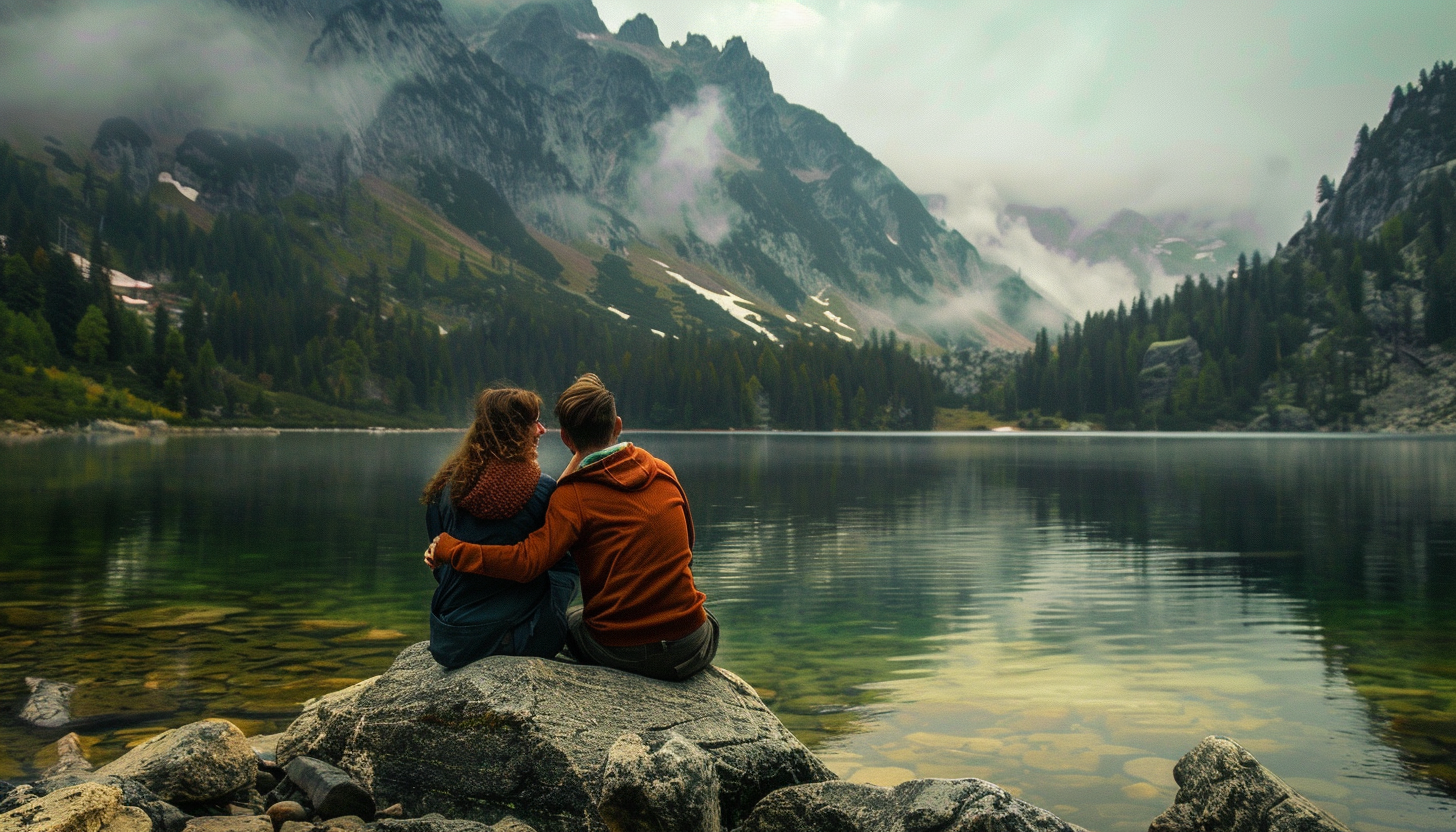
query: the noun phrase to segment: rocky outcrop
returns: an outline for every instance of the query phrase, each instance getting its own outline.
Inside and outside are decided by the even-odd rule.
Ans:
[[[1410,206],[1417,195],[1421,175],[1456,159],[1456,69],[1448,63],[1437,65],[1429,74],[1422,69],[1420,84],[1395,90],[1388,111],[1374,130],[1362,130],[1354,153],[1332,199],[1324,203],[1316,219],[1318,225],[1337,233],[1363,237],[1375,231],[1386,219]]]
[[[1229,739],[1209,736],[1174,765],[1174,777],[1179,787],[1173,806],[1152,822],[1149,832],[1316,832],[1349,832],[1345,826],[1293,790],[1260,764],[1248,751]]]
[[[1146,404],[1158,402],[1168,396],[1182,371],[1186,369],[1196,376],[1201,366],[1202,354],[1197,341],[1190,336],[1176,340],[1157,342],[1150,345],[1143,357],[1139,377],[1141,400]]]
[[[1044,810],[1014,798],[998,786],[978,779],[954,780],[913,780],[891,789],[868,785],[834,782],[785,788],[762,800],[736,832],[932,832],[984,832],[1081,832],[1081,828],[1066,822]]]
[[[603,795],[603,773],[612,749],[623,735],[635,734],[648,749],[679,748],[672,735],[700,749],[711,761],[719,782],[719,814],[725,826],[736,825],[763,796],[783,786],[833,779],[834,775],[789,733],[746,683],[726,671],[711,668],[682,683],[663,682],[610,669],[517,657],[492,657],[451,672],[434,663],[422,642],[405,650],[383,675],[317,701],[289,728],[277,749],[280,764],[304,754],[330,762],[353,776],[382,804],[399,803],[411,817],[436,811],[449,817],[493,823],[510,814],[545,832],[605,828],[596,808]]]
[[[164,800],[173,803],[199,803],[216,801],[254,785],[258,766],[255,754],[240,730],[225,720],[208,719],[165,732],[143,743],[97,771],[101,775],[112,775],[135,780]]]
[[[128,183],[134,192],[139,194],[148,192],[160,171],[160,166],[152,139],[145,130],[132,119],[123,116],[105,120],[100,126],[92,146],[92,151],[100,161],[103,170],[108,173],[119,173],[124,171],[129,175]]]
[[[655,48],[661,48],[665,45],[661,40],[659,30],[655,22],[646,13],[641,13],[623,23],[616,34],[617,40]]]
[[[229,132],[213,130],[195,130],[187,135],[176,151],[176,179],[200,192],[198,202],[212,210],[273,211],[279,201],[293,192],[300,164],[293,155],[279,146],[261,137],[245,137]]]

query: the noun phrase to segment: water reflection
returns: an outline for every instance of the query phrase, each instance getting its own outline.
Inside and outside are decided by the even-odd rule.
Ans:
[[[792,728],[849,778],[888,783],[911,776],[985,776],[1092,829],[1141,828],[1171,800],[1170,762],[1210,732],[1234,736],[1307,794],[1358,828],[1450,829],[1454,805],[1429,787],[1456,781],[1452,599],[1456,594],[1456,442],[1417,440],[639,434],[635,439],[674,465],[690,495],[700,538],[694,570],[725,630],[719,661],[752,682]],[[284,726],[303,699],[381,670],[402,645],[422,637],[430,580],[420,565],[419,487],[458,438],[448,435],[314,434],[93,445],[69,440],[0,449],[0,698],[22,702],[26,674],[80,682],[75,708],[103,760],[163,726],[206,715],[230,716],[254,731]],[[0,726],[0,777],[33,776],[53,735]],[[542,467],[560,468],[566,455],[551,447]]]

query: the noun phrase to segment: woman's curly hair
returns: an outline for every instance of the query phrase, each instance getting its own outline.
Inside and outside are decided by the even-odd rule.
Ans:
[[[491,386],[482,391],[475,401],[475,417],[460,446],[446,461],[426,485],[420,500],[427,505],[437,499],[448,483],[452,503],[457,504],[471,489],[489,461],[514,462],[534,461],[537,451],[536,424],[540,416],[542,400],[536,393],[515,387]]]

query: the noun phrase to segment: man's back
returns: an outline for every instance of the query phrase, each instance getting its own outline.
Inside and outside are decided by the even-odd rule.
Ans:
[[[704,595],[695,588],[690,568],[694,535],[688,501],[670,466],[631,444],[599,461],[564,477],[550,506],[578,519],[577,543],[571,547],[581,569],[585,623],[598,642],[611,647],[680,639],[705,623]]]

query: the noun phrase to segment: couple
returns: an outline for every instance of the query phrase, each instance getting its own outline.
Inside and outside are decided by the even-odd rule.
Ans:
[[[539,471],[536,445],[547,429],[539,422],[541,399],[532,391],[491,387],[477,397],[475,419],[460,448],[446,461],[424,490],[427,530],[433,539],[424,556],[438,583],[431,605],[430,650],[437,662],[452,669],[490,655],[554,657],[564,644],[578,663],[604,665],[664,680],[683,680],[712,663],[720,632],[694,583],[690,569],[694,531],[686,497],[672,469],[643,450],[618,439],[622,429],[613,396],[595,374],[585,374],[560,395],[555,408],[562,441],[574,454],[558,481]],[[580,583],[585,607],[567,608]]]

